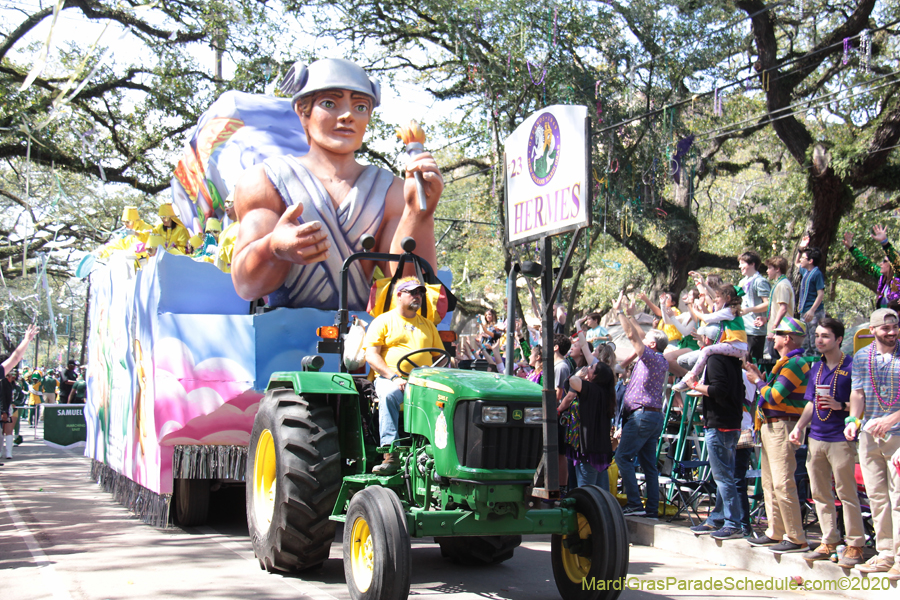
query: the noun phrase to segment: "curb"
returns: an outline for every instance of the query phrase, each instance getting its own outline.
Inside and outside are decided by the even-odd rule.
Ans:
[[[900,591],[900,582],[891,582],[879,574],[863,574],[854,569],[845,569],[829,561],[808,562],[799,554],[776,555],[766,548],[754,548],[743,540],[718,541],[707,535],[695,536],[687,527],[636,517],[626,517],[631,544],[649,546],[760,574],[771,578],[788,578],[799,577],[813,585],[824,586],[810,591],[830,591],[851,598],[862,600],[896,600]],[[844,590],[840,586],[850,588]]]

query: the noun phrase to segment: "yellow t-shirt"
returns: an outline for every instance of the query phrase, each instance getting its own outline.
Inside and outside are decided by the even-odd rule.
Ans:
[[[679,341],[682,337],[681,333],[675,325],[671,324],[665,324],[661,318],[657,329],[663,330],[670,342],[674,342]],[[674,316],[678,317],[681,313],[679,309],[673,307],[670,309]]]
[[[388,367],[397,370],[397,361],[403,356],[413,350],[430,347],[443,348],[443,343],[440,338],[438,331],[434,323],[418,314],[411,319],[407,319],[400,314],[399,307],[376,317],[368,327],[364,344],[366,348],[377,346],[382,346],[382,354]],[[432,364],[433,357],[426,353],[420,353],[409,359],[419,366],[428,366]],[[403,362],[403,369],[408,372],[412,367],[407,360]]]

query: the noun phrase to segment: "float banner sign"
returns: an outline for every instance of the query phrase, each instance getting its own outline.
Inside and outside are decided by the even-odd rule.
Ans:
[[[44,415],[44,439],[60,446],[69,446],[76,443],[86,441],[86,422],[84,412],[84,405],[56,404],[46,404],[41,408]]]
[[[590,225],[590,179],[589,124],[587,106],[553,105],[536,112],[523,122],[505,141],[505,158],[504,165],[506,185],[507,242],[512,245],[572,231]]]

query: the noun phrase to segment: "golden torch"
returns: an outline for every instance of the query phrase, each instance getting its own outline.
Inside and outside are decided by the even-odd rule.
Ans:
[[[414,118],[410,123],[408,127],[396,129],[397,135],[406,146],[406,151],[409,157],[413,157],[424,152],[424,143],[426,140],[425,132]],[[427,203],[423,185],[423,178],[422,173],[417,171],[414,174],[416,181],[420,210],[424,212],[427,208]]]

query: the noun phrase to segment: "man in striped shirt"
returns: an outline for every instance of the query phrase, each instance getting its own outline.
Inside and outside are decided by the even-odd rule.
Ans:
[[[900,343],[897,336],[900,331],[900,317],[894,310],[882,308],[873,312],[868,326],[875,337],[875,342],[854,354],[850,402],[850,416],[846,418],[845,439],[852,441],[858,434],[859,444],[859,461],[873,517],[877,554],[864,564],[855,566],[862,573],[885,573],[890,581],[900,581],[900,474],[891,463],[895,454],[900,452]]]
[[[796,425],[807,402],[804,398],[810,366],[817,358],[803,356],[803,345],[806,334],[805,323],[786,315],[781,323],[774,329],[775,347],[781,358],[777,361],[767,383],[755,366],[748,364],[746,368],[750,382],[757,386],[760,396],[756,419],[756,427],[760,432],[762,444],[761,467],[768,527],[763,534],[747,539],[752,546],[771,546],[771,550],[777,554],[793,552],[805,552],[809,549],[803,528],[798,494],[794,478],[796,467],[795,449],[789,440],[790,433]]]

